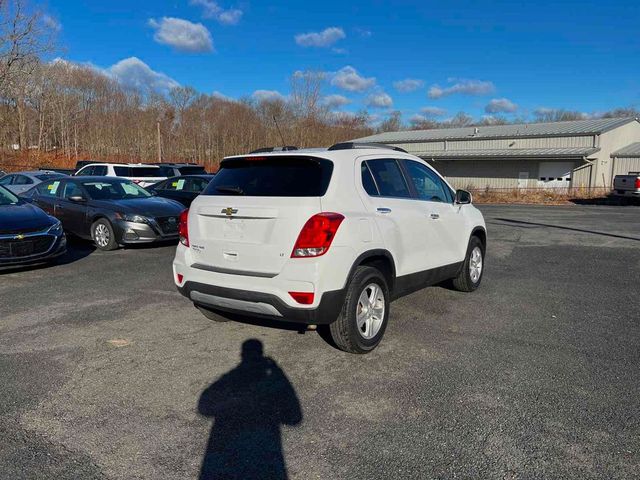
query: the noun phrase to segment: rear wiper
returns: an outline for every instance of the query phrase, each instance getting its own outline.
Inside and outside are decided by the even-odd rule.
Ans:
[[[226,186],[222,185],[220,186],[216,186],[215,189],[220,192],[225,193],[229,193],[237,195],[243,195],[245,194],[243,190],[239,187],[235,186]]]

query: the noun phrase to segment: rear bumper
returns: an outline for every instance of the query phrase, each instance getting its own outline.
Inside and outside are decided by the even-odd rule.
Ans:
[[[613,190],[612,194],[615,196],[626,197],[636,198],[640,198],[640,191],[632,190]]]
[[[188,281],[181,287],[177,287],[180,293],[191,300],[196,305],[215,310],[260,318],[265,318],[309,325],[319,325],[332,323],[337,319],[343,304],[346,293],[346,290],[336,290],[323,293],[317,308],[295,308],[288,305],[275,295],[266,293],[229,288]]]

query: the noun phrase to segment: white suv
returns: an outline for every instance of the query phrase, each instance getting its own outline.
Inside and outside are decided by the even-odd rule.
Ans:
[[[142,164],[129,164],[107,163],[92,163],[83,167],[74,174],[76,176],[105,176],[125,178],[132,181],[142,187],[147,187],[168,178],[165,172],[158,165]]]
[[[206,189],[180,217],[180,239],[173,264],[174,280],[180,292],[191,300],[209,319],[224,321],[227,313],[270,318],[327,328],[338,347],[351,353],[365,353],[375,348],[381,340],[388,322],[390,301],[424,287],[451,279],[458,290],[473,292],[481,283],[486,245],[486,230],[483,216],[471,203],[471,194],[462,190],[456,191],[424,161],[399,149],[383,148],[379,145],[343,143],[326,149],[287,151],[229,157],[223,160],[218,173]]]

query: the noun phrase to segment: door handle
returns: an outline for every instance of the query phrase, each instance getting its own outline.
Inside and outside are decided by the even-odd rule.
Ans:
[[[435,213],[431,213],[430,215],[431,219],[438,219],[440,218],[439,214]]]
[[[382,207],[378,207],[377,210],[378,213],[386,214],[391,213],[391,209],[390,208]]]

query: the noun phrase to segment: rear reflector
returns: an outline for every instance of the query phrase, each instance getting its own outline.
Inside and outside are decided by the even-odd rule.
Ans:
[[[183,279],[183,275],[178,273],[177,275],[176,273],[177,282],[178,284],[182,284]]]
[[[293,258],[321,256],[327,252],[337,232],[338,228],[344,219],[344,216],[338,213],[330,212],[322,212],[311,217],[305,224],[302,229],[294,246],[291,256]]]
[[[314,299],[314,293],[312,292],[289,292],[290,296],[298,303],[308,305],[313,303]]]

